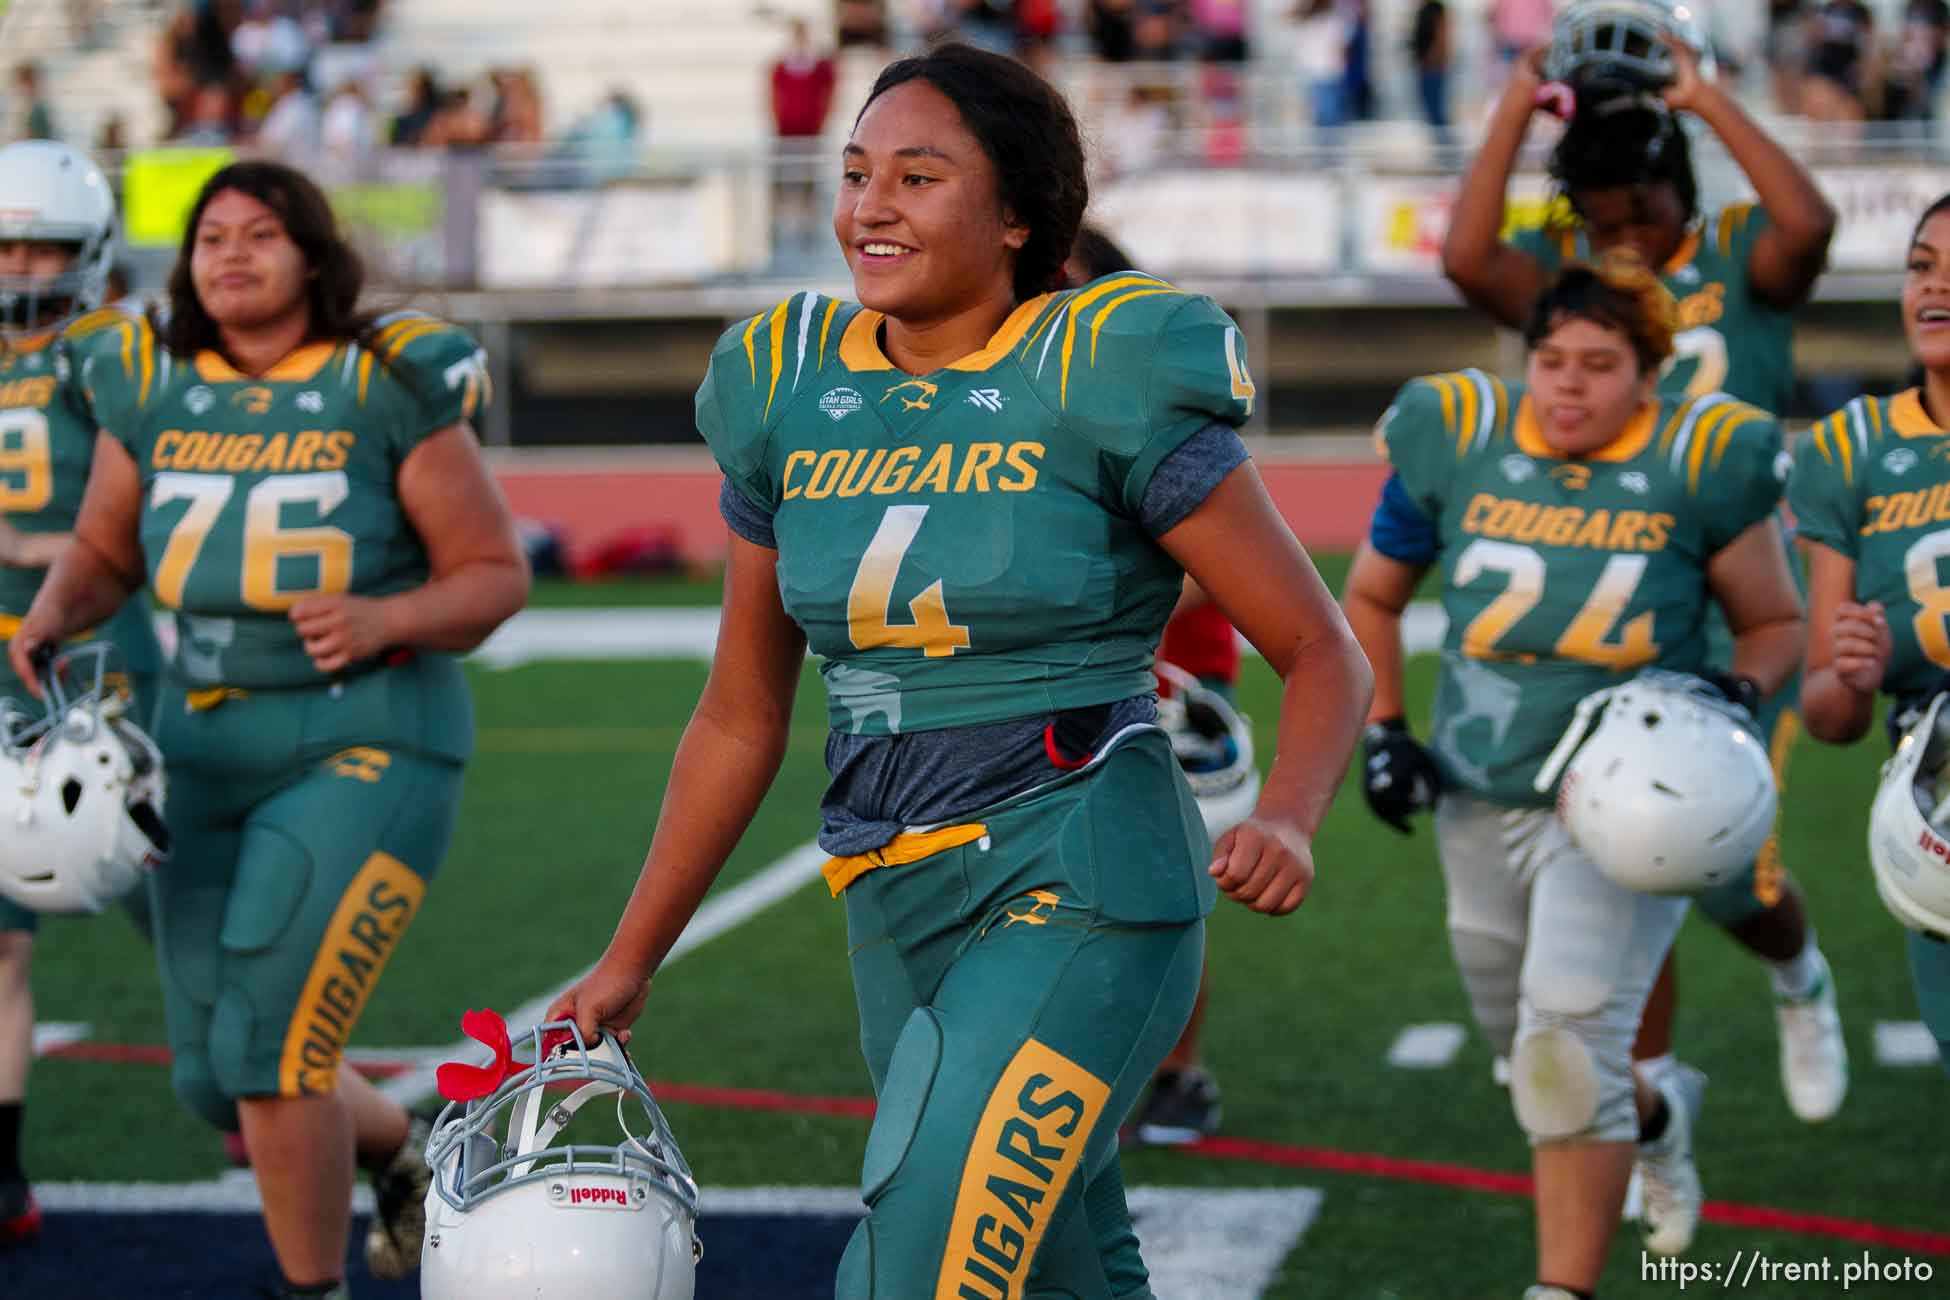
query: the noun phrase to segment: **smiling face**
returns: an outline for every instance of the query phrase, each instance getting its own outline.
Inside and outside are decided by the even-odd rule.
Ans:
[[[1558,453],[1574,456],[1599,450],[1622,434],[1638,411],[1652,399],[1657,373],[1642,371],[1630,339],[1623,331],[1579,316],[1560,319],[1530,353],[1526,376],[1533,409],[1546,442]]]
[[[1920,229],[1909,251],[1901,298],[1903,324],[1913,357],[1928,371],[1950,370],[1950,209],[1932,214]]]
[[[1030,234],[1002,206],[994,165],[949,98],[924,79],[900,83],[871,102],[862,115],[845,150],[843,175],[834,210],[834,229],[853,275],[856,295],[862,304],[909,325],[929,325],[1000,299],[1013,303],[1013,259]]]
[[[295,312],[308,312],[307,282],[310,271],[303,253],[291,239],[279,214],[261,201],[236,189],[220,191],[203,209],[196,228],[190,270],[195,292],[206,313],[226,332],[259,329],[288,319]]]

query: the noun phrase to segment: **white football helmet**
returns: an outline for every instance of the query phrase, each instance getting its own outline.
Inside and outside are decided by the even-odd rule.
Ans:
[[[148,736],[126,717],[128,695],[111,687],[106,643],[75,648],[53,659],[42,678],[46,715],[34,720],[11,700],[0,705],[0,894],[33,911],[52,913],[99,913],[168,857],[170,838],[163,820],[165,785],[161,756]]]
[[[1699,55],[1703,71],[1712,71],[1710,43],[1703,21],[1702,0],[1574,0],[1555,17],[1544,65],[1546,80],[1569,84],[1583,101],[1629,94],[1650,94],[1671,83],[1675,76],[1671,52],[1661,38],[1670,34]]]
[[[117,204],[107,178],[88,156],[56,141],[22,141],[0,148],[0,241],[41,241],[74,244],[76,253],[67,270],[50,281],[0,276],[0,328],[35,332],[102,305],[113,253]]]
[[[1166,731],[1211,837],[1215,838],[1245,819],[1255,808],[1260,788],[1250,723],[1220,695],[1203,686],[1195,677],[1174,665],[1159,660],[1154,666],[1159,677],[1171,687],[1172,694],[1159,698],[1159,725]]]
[[[1767,751],[1741,721],[1745,714],[1696,677],[1653,670],[1619,686],[1598,691],[1581,701],[1571,724],[1537,776],[1534,788],[1544,794],[1562,770],[1556,810],[1576,843],[1610,880],[1622,887],[1652,894],[1693,894],[1727,880],[1754,860],[1773,826],[1778,794]]]
[[[1887,909],[1907,928],[1950,940],[1950,710],[1945,709],[1946,694],[1937,694],[1922,715],[1903,735],[1893,756],[1885,763],[1869,820],[1869,852],[1877,890]]]
[[[620,1044],[607,1033],[591,1048],[570,1021],[537,1025],[517,1041],[516,1068],[489,1097],[447,1105],[435,1123],[425,1156],[432,1172],[421,1264],[421,1296],[432,1300],[693,1300],[699,1246],[695,1228],[698,1187],[649,1088]],[[550,1145],[585,1102],[614,1094],[621,1138],[598,1145]],[[544,1095],[558,1085],[574,1089],[553,1102]]]

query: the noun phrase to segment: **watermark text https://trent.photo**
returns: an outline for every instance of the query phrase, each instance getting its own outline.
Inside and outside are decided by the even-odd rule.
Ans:
[[[1844,1293],[1856,1286],[1907,1284],[1925,1287],[1934,1282],[1938,1269],[1931,1261],[1906,1256],[1877,1258],[1865,1250],[1857,1257],[1838,1260],[1827,1256],[1774,1257],[1763,1251],[1739,1250],[1726,1262],[1661,1257],[1647,1252],[1641,1254],[1640,1271],[1641,1282],[1672,1281],[1681,1292],[1696,1284],[1730,1290],[1777,1283],[1838,1284]]]

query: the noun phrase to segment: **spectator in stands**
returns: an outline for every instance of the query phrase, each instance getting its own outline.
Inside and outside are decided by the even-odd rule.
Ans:
[[[235,126],[235,102],[229,87],[221,82],[211,82],[198,87],[191,102],[187,123],[176,139],[179,143],[195,146],[221,146],[231,143]]]
[[[1909,0],[1885,89],[1884,114],[1892,119],[1927,125],[1936,117],[1936,103],[1942,89],[1946,60],[1946,46],[1950,44],[1950,0]]]
[[[1121,62],[1131,60],[1136,55],[1135,26],[1138,15],[1136,0],[1090,0],[1086,21],[1094,50],[1098,58],[1108,62]]]
[[[1136,20],[1133,27],[1134,54],[1139,60],[1158,61],[1171,59],[1177,53],[1178,27],[1181,6],[1178,0],[1138,0],[1136,7]]]
[[[1350,120],[1366,121],[1374,117],[1374,99],[1370,60],[1371,36],[1371,15],[1368,0],[1339,0],[1346,21],[1346,44],[1343,54],[1344,103]]]
[[[1798,114],[1800,83],[1805,67],[1806,45],[1803,0],[1768,0],[1766,47],[1770,93],[1777,111],[1789,114]]]
[[[838,45],[843,48],[859,46],[882,48],[887,44],[887,19],[884,0],[837,0],[835,7],[835,28]]]
[[[1806,48],[1806,75],[1801,84],[1798,107],[1805,116],[1824,121],[1859,123],[1871,116],[1879,98],[1879,70],[1875,48],[1874,16],[1863,0],[1826,0],[1810,14],[1805,30]]]
[[[1422,0],[1415,17],[1410,44],[1410,52],[1415,66],[1418,98],[1425,120],[1429,123],[1437,149],[1446,150],[1453,144],[1449,125],[1449,83],[1452,52],[1449,14],[1444,0]]]
[[[1241,63],[1250,56],[1247,29],[1248,16],[1246,0],[1190,0],[1190,15],[1200,57],[1215,62]]]
[[[316,100],[307,86],[302,71],[290,70],[279,73],[272,83],[270,108],[259,125],[255,139],[259,148],[274,158],[306,165],[315,159],[321,144],[321,118]]]
[[[1555,8],[1554,0],[1492,0],[1489,10],[1488,19],[1497,62],[1499,79],[1507,73],[1513,62],[1526,51],[1549,40]]]
[[[303,24],[277,0],[256,0],[231,35],[231,49],[237,63],[249,73],[278,75],[290,70],[308,67],[312,56],[313,40]]]
[[[417,146],[440,109],[441,94],[434,68],[423,64],[408,75],[405,108],[394,118],[390,131],[390,142],[394,147],[409,148]]]
[[[790,25],[789,45],[770,69],[770,98],[774,129],[775,200],[778,205],[778,234],[781,244],[809,248],[818,236],[820,224],[815,195],[820,140],[831,108],[836,78],[835,64],[831,55],[814,47],[809,24],[797,18]]]
[[[491,117],[493,143],[504,146],[539,146],[543,140],[543,123],[540,92],[533,69],[528,67],[509,67],[490,70],[490,80],[496,95]]]
[[[357,163],[369,156],[376,142],[369,99],[362,81],[356,76],[346,76],[328,98],[320,124],[320,135],[325,157],[342,164]]]
[[[995,53],[1015,54],[1017,45],[1016,0],[932,0],[933,13],[928,24],[931,39],[958,40]]]
[[[636,101],[628,92],[618,89],[612,91],[596,108],[576,121],[564,135],[558,150],[559,156],[575,164],[581,185],[599,185],[622,179],[632,174],[638,166],[643,124],[643,114]]]
[[[15,133],[15,138],[51,140],[57,137],[51,109],[46,101],[41,69],[37,62],[27,61],[17,65],[14,71],[15,110],[18,115],[19,128]]]
[[[1346,16],[1337,0],[1303,0],[1293,14],[1297,20],[1295,57],[1315,128],[1328,131],[1346,124],[1351,115],[1347,100],[1346,56],[1349,36]]]

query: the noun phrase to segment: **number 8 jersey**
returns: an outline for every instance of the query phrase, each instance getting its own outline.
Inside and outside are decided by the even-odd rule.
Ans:
[[[419,585],[428,577],[428,556],[400,506],[394,483],[403,459],[431,433],[468,419],[486,396],[484,357],[468,335],[440,321],[413,313],[380,320],[367,345],[324,341],[303,345],[259,377],[244,376],[212,350],[187,360],[171,356],[139,317],[99,337],[82,370],[84,385],[101,426],[125,446],[139,467],[143,492],[140,535],[152,590],[177,621],[173,675],[191,687],[283,688],[323,683],[286,614],[295,603],[312,594],[386,595]]]
[[[1950,436],[1925,410],[1919,390],[1911,389],[1888,398],[1862,397],[1816,423],[1797,445],[1788,496],[1802,537],[1838,552],[1856,563],[1854,600],[1883,603],[1893,641],[1893,655],[1885,671],[1883,689],[1896,697],[1931,688],[1950,665]]]
[[[1724,395],[1661,400],[1644,408],[1617,440],[1581,458],[1563,458],[1546,444],[1523,388],[1474,370],[1411,380],[1378,424],[1377,440],[1415,505],[1436,527],[1446,627],[1432,738],[1434,752],[1452,784],[1508,806],[1549,803],[1530,784],[1582,697],[1650,666],[1695,672],[1704,662],[1710,557],[1774,510],[1781,496],[1782,451],[1777,423],[1766,413]]]
[[[784,604],[823,663],[834,731],[873,736],[980,724],[1123,700],[1156,689],[1150,668],[1158,636],[1179,592],[1181,570],[1142,527],[1141,508],[1159,463],[1204,427],[1244,423],[1254,397],[1237,328],[1212,302],[1145,275],[1125,273],[1020,304],[984,349],[922,378],[898,370],[880,349],[881,314],[806,292],[725,333],[697,398],[698,423],[746,513],[770,519]]]

